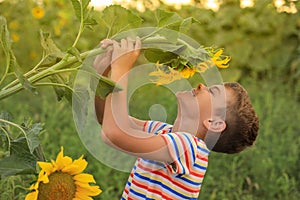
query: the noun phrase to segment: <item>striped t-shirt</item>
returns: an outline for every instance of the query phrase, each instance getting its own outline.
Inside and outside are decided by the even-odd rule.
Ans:
[[[172,164],[139,158],[137,160],[130,174],[129,178],[122,195],[122,200],[128,200],[151,199],[160,200],[164,199],[173,200],[189,199],[190,200],[198,198],[202,182],[207,168],[209,151],[204,142],[204,141],[188,133],[182,132],[172,132],[172,126],[165,123],[154,121],[147,121],[144,126],[144,131],[157,134],[161,134],[168,145],[168,149],[174,161]]]

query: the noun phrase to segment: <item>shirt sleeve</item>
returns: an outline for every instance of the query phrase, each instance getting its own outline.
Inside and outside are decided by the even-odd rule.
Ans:
[[[168,149],[173,161],[173,163],[166,166],[168,170],[172,173],[181,174],[189,174],[191,168],[194,164],[196,159],[197,145],[197,139],[192,135],[187,133],[181,132],[176,132],[174,133],[169,133],[161,135],[165,141],[168,146]]]
[[[168,124],[163,122],[157,121],[146,121],[144,125],[143,131],[150,133],[156,134],[160,134],[160,131],[169,129],[170,127],[171,129],[171,125]]]

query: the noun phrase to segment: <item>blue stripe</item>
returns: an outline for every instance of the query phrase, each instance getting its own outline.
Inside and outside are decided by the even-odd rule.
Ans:
[[[146,200],[156,200],[154,199],[145,197],[147,196],[145,195],[140,193],[132,189],[130,189],[129,193],[132,193],[136,195],[137,196],[141,197]]]
[[[154,122],[155,121],[149,121],[148,123],[147,132],[150,133],[151,131],[152,126]]]
[[[197,186],[201,185],[201,183],[193,181],[190,180],[183,177],[180,178],[180,179],[190,184]]]
[[[201,146],[197,146],[198,150],[199,150],[205,153],[209,154],[210,152],[208,149],[200,147]]]
[[[160,126],[156,127],[156,129],[151,132],[153,132],[157,134],[157,132],[163,129],[167,124],[166,123],[162,123]],[[159,122],[158,121],[158,123],[159,123]]]
[[[187,141],[188,140],[191,151],[191,153],[193,157],[192,156],[193,160],[193,163],[195,163],[196,156],[194,150],[194,148],[191,141],[190,142],[190,137],[187,136],[189,135],[184,134],[183,134],[185,138],[186,136]]]
[[[179,162],[180,158],[179,160],[180,155],[179,154],[179,150],[176,142],[172,134],[168,134],[168,135],[171,139],[173,143],[173,148],[174,146],[176,154],[176,158]],[[186,168],[182,167],[183,171],[183,174],[185,174],[185,169]]]
[[[152,160],[145,159],[141,158],[144,162],[152,164],[157,165],[160,167],[165,167],[165,164],[161,162]]]
[[[206,170],[207,168],[196,163],[195,164],[194,166],[197,168],[199,168],[203,170]]]
[[[153,183],[162,187],[162,188],[166,189],[172,193],[183,198],[190,199],[189,197],[184,195],[180,193],[165,185],[159,181],[153,180],[147,177],[145,177],[140,174],[134,174],[138,177],[142,179],[151,183]]]

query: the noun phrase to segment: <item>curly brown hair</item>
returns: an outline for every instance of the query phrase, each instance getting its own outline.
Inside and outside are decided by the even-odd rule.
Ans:
[[[212,150],[216,152],[228,153],[229,154],[237,153],[243,150],[247,147],[252,146],[257,137],[258,133],[259,125],[259,121],[251,102],[248,93],[239,83],[231,82],[229,83],[224,83],[225,88],[230,89],[233,93],[233,99],[227,103],[226,110],[226,118],[225,120],[226,124],[226,128],[221,134],[217,142]]]

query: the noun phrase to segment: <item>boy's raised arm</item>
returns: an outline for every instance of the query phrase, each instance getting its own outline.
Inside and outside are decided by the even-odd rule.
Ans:
[[[101,47],[105,49],[110,48],[103,54],[101,54],[97,56],[93,64],[94,67],[98,74],[103,75],[101,76],[109,77],[109,73],[111,69],[111,64],[112,54],[113,50],[111,46],[112,44],[112,40],[106,39],[102,41],[101,42]],[[100,96],[95,96],[95,108],[96,116],[98,121],[102,126],[105,106],[105,99],[98,97]],[[145,121],[144,120],[140,120],[133,117],[130,117],[132,127],[136,129],[142,130],[145,123]]]
[[[169,162],[173,162],[168,151],[167,146],[164,140],[161,136],[152,134],[146,134],[143,131],[132,128],[129,115],[128,116],[127,101],[127,94],[128,74],[130,70],[140,54],[141,42],[138,37],[135,43],[129,39],[122,39],[120,44],[113,40],[113,49],[111,69],[111,76],[110,78],[123,88],[123,90],[115,93],[109,94],[106,99],[104,113],[102,132],[103,139],[110,145],[130,154],[148,159]]]

